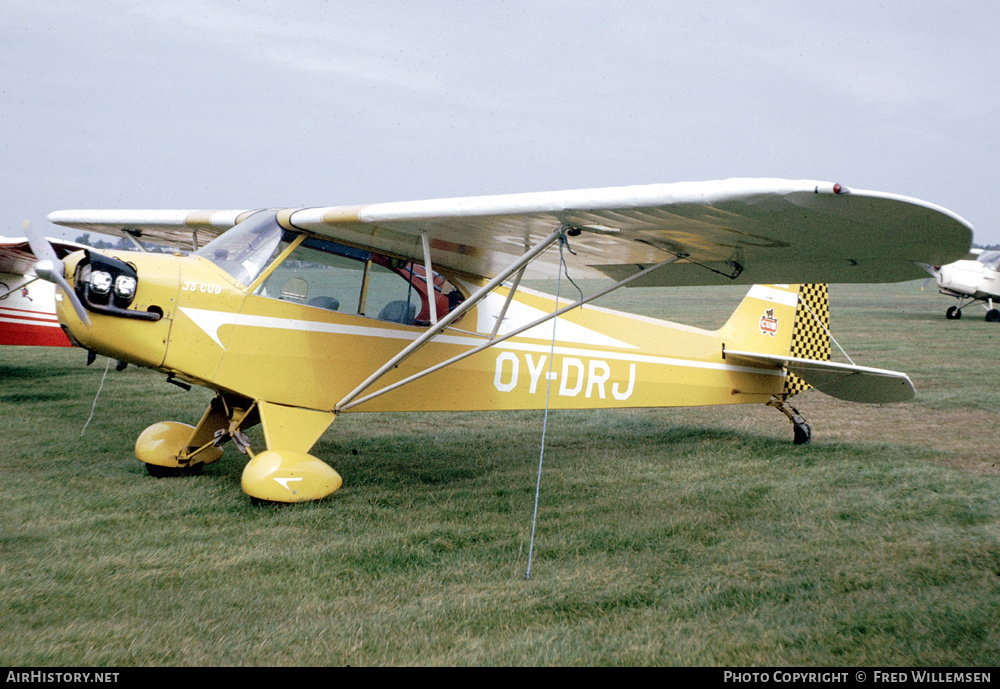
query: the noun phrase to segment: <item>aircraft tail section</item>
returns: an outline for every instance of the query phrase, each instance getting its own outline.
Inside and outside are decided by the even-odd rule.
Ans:
[[[916,392],[906,373],[830,362],[830,348],[828,292],[826,284],[754,286],[722,331],[726,361],[756,365],[780,366],[786,373],[782,392],[770,404],[785,412],[796,426],[796,443],[808,442],[809,431],[796,410],[786,403],[788,398],[811,387],[839,399],[856,402],[875,404],[902,402],[911,399]],[[773,330],[774,338],[745,337],[747,321],[765,306],[758,329],[760,333]],[[791,322],[791,329],[783,329],[786,322]],[[806,429],[800,439],[800,428]]]
[[[828,361],[830,357],[829,304],[827,284],[812,284],[795,285],[754,285],[740,305],[720,331],[726,350],[750,351],[764,355],[802,359]],[[786,398],[808,389],[810,385],[790,371],[786,377],[782,396]]]
[[[789,356],[802,359],[829,361],[831,355],[828,285],[813,283],[799,285],[798,302]],[[811,386],[794,373],[789,372],[785,382],[784,394],[787,398],[807,389]]]

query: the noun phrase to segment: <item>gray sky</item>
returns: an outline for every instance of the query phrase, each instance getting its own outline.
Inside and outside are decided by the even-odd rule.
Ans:
[[[0,234],[19,235],[24,218],[44,226],[48,211],[71,208],[238,208],[350,204],[469,195],[743,177],[811,178],[912,196],[947,207],[973,223],[978,243],[1000,243],[1000,202],[995,192],[1000,101],[1000,3],[984,1],[689,2],[561,1],[282,2],[181,0],[129,1],[0,0],[0,140],[5,173],[0,199]]]

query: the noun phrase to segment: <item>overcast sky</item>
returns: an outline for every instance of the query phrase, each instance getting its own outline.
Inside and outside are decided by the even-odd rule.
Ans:
[[[553,1],[288,2],[179,0],[131,1],[0,0],[0,138],[4,170],[0,209],[0,234],[20,235],[23,219],[44,225],[48,211],[71,208],[239,208],[351,204],[484,194],[743,177],[809,178],[914,196],[946,207],[973,223],[978,243],[1000,243],[1000,196],[996,192],[1000,112],[1000,3],[984,1],[687,2]]]

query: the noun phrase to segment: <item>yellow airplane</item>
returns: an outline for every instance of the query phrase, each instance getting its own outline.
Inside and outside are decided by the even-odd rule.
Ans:
[[[89,231],[121,233],[167,243],[193,239],[198,249],[189,255],[85,250],[58,259],[42,237],[31,237],[38,276],[57,284],[57,315],[71,341],[93,352],[164,372],[169,382],[213,388],[217,394],[196,426],[169,421],[146,428],[136,442],[135,453],[153,475],[190,474],[219,459],[228,440],[250,457],[242,476],[242,489],[257,501],[292,502],[322,499],[342,485],[336,470],[308,453],[337,415],[351,411],[435,411],[517,409],[580,409],[746,404],[771,404],[792,420],[795,443],[808,442],[809,427],[787,400],[809,385],[842,399],[873,403],[904,401],[915,393],[906,374],[830,361],[826,282],[888,282],[920,278],[925,264],[944,265],[968,253],[972,229],[963,219],[942,208],[903,196],[851,189],[827,182],[763,179],[712,181],[351,206],[247,211],[58,211],[49,215],[50,222]],[[722,329],[713,332],[599,308],[589,302],[622,286],[752,284],[745,298]],[[523,278],[604,278],[606,286],[586,296],[558,299],[519,286]],[[252,448],[245,430],[260,423],[266,448]]]

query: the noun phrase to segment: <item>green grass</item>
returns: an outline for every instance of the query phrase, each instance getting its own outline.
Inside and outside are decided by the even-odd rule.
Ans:
[[[995,365],[1000,326],[984,323],[973,309],[958,323],[943,317],[946,299],[908,285],[832,287],[834,333],[858,364],[906,370],[919,388],[916,401],[884,407],[846,404],[809,391],[794,401],[814,427],[813,444],[793,447],[789,423],[773,409],[753,407],[552,413],[550,421],[531,579],[525,579],[542,419],[538,412],[499,413],[344,415],[313,449],[344,476],[344,488],[321,503],[255,509],[238,489],[244,458],[232,449],[198,478],[149,478],[131,453],[134,439],[147,424],[168,419],[196,422],[210,396],[205,390],[183,392],[149,370],[109,371],[93,420],[80,438],[103,373],[103,359],[88,369],[79,350],[0,348],[0,663],[7,666],[252,665],[996,665],[1000,651],[1000,473],[996,458],[998,379]],[[633,290],[601,303],[708,327],[719,325],[745,290]]]

